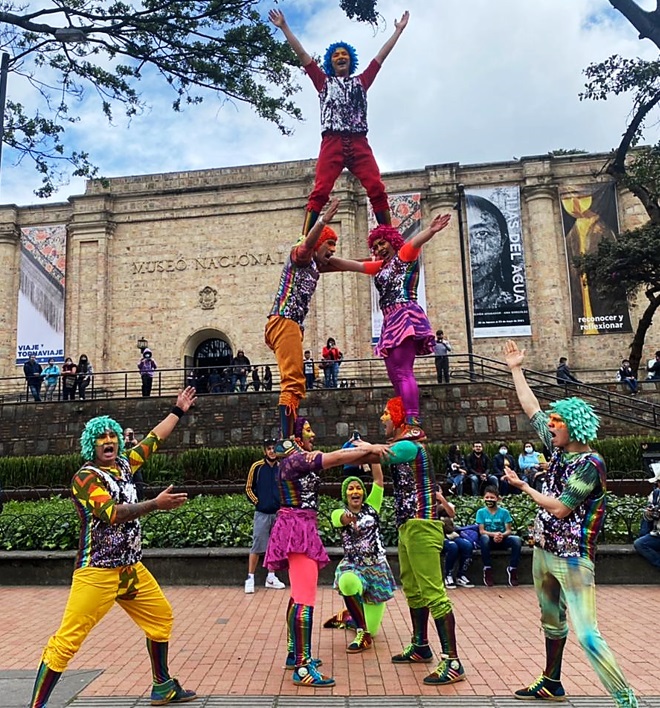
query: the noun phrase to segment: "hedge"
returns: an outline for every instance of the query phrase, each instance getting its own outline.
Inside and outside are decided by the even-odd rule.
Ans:
[[[170,454],[156,452],[142,468],[146,483],[169,481],[177,483],[188,481],[202,482],[211,481],[224,481],[243,482],[251,463],[262,455],[261,447],[198,448]],[[72,477],[82,463],[80,455],[73,454],[60,456],[6,457],[0,459],[0,483],[6,487],[68,487]],[[610,479],[643,478],[646,474],[641,468],[640,446],[642,442],[659,442],[659,437],[626,436],[595,441],[593,447],[605,457],[608,465]],[[445,461],[449,445],[443,444],[430,444],[429,449],[438,476],[443,477],[445,470]],[[511,453],[516,457],[522,452],[522,441],[507,442]],[[485,443],[485,451],[491,458],[498,451],[499,443]],[[471,450],[471,445],[461,445],[462,452],[466,456]],[[333,472],[337,480],[341,478],[341,468]]]
[[[204,496],[199,495],[177,510],[150,514],[142,519],[143,548],[217,547],[249,547],[251,543],[253,507],[244,495]],[[79,531],[79,520],[71,500],[56,498],[32,502],[8,502],[0,518],[0,550],[10,551],[19,550],[73,550],[77,548]],[[610,496],[602,540],[610,543],[629,542],[637,535],[642,511],[646,505],[646,497],[618,497]],[[527,495],[506,496],[504,505],[511,512],[516,532],[526,539],[529,527],[536,513],[536,507]],[[337,500],[323,495],[320,499],[319,529],[322,540],[328,546],[340,545],[337,532],[330,524],[330,512],[337,507]],[[386,545],[393,546],[397,544],[397,533],[394,522],[392,498],[386,496],[381,513],[381,527]],[[457,511],[456,524],[472,524],[482,499],[471,497],[454,498]]]

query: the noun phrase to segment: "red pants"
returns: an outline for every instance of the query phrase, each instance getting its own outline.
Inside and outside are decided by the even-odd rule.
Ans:
[[[375,213],[389,210],[388,199],[384,185],[381,179],[379,169],[365,135],[345,135],[331,134],[323,136],[317,163],[314,188],[308,200],[307,211],[321,212],[327,201],[337,179],[345,167],[357,178],[365,189]]]

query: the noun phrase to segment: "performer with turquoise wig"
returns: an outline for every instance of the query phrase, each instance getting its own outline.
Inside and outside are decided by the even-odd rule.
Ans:
[[[125,451],[122,427],[109,416],[94,417],[86,424],[80,440],[84,464],[72,480],[72,499],[81,522],[80,539],[71,588],[61,625],[45,647],[35,683],[30,708],[45,708],[55,685],[89,633],[116,602],[144,632],[152,669],[153,683],[151,694],[151,705],[188,702],[196,698],[196,692],[184,689],[168,671],[168,650],[173,621],[172,609],[155,579],[142,563],[140,518],[154,511],[176,509],[186,502],[187,493],[174,493],[171,485],[154,499],[139,502],[133,475],[175,428],[179,420],[195,402],[195,388],[189,387],[180,392],[170,413],[134,448]]]
[[[511,372],[520,404],[544,444],[553,450],[542,491],[537,491],[510,469],[505,470],[505,479],[512,485],[528,495],[539,507],[534,527],[533,577],[540,608],[546,648],[546,664],[543,674],[527,687],[516,691],[514,696],[520,700],[565,701],[565,692],[561,682],[562,658],[568,632],[566,616],[568,610],[578,640],[602,683],[619,708],[636,708],[638,704],[610,649],[598,630],[596,615],[594,566],[597,539],[603,525],[606,502],[606,467],[603,458],[588,445],[598,435],[599,419],[590,404],[574,396],[551,404],[549,414],[542,411],[537,399],[526,381],[522,367],[525,352],[510,340],[505,346],[504,355]]]
[[[367,92],[386,58],[394,47],[408,22],[409,12],[405,12],[399,21],[394,22],[395,30],[362,74],[354,75],[358,65],[357,53],[352,46],[344,42],[337,42],[330,45],[326,51],[322,69],[307,52],[287,24],[284,14],[279,10],[270,10],[269,17],[272,23],[281,29],[319,94],[321,112],[322,140],[316,168],[315,184],[308,200],[306,216],[303,228],[303,236],[309,232],[328,200],[335,182],[345,167],[354,174],[366,190],[378,223],[391,224],[388,199],[379,169],[367,139]]]

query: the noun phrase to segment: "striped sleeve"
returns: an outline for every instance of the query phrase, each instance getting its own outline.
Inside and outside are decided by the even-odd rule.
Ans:
[[[134,447],[126,451],[126,455],[131,468],[131,473],[137,471],[158,448],[161,440],[152,430],[145,438]]]
[[[95,472],[91,470],[83,468],[73,477],[72,484],[72,493],[76,500],[90,513],[105,523],[112,524],[116,516],[116,503],[101,480]]]
[[[254,488],[255,476],[257,469],[261,466],[262,462],[260,459],[251,466],[247,476],[246,483],[246,489],[245,487],[246,494],[251,502],[256,506],[258,503],[258,498],[254,492]]]

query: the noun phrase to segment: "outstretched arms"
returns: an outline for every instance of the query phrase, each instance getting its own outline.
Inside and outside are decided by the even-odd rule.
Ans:
[[[312,57],[306,51],[298,39],[291,30],[286,21],[284,14],[279,10],[273,9],[269,11],[269,19],[275,26],[281,29],[291,47],[297,55],[300,62],[303,67],[312,62]]]
[[[514,384],[519,401],[526,415],[531,419],[540,409],[539,402],[526,381],[522,368],[522,364],[524,360],[525,350],[520,351],[514,341],[510,340],[505,343],[504,352],[506,362],[512,373]]]
[[[407,25],[409,18],[409,12],[405,11],[400,20],[394,22],[395,30],[391,37],[389,38],[381,48],[375,57],[375,60],[381,65],[395,46],[401,34]]]
[[[426,243],[437,233],[442,230],[448,225],[451,218],[451,214],[443,214],[435,216],[430,225],[411,238],[408,242],[413,247],[417,249],[421,248]]]
[[[166,439],[175,428],[181,416],[174,412],[170,412],[152,431],[161,441]],[[173,410],[179,409],[182,415],[186,413],[195,402],[196,398],[196,391],[194,387],[187,387],[179,393]]]

